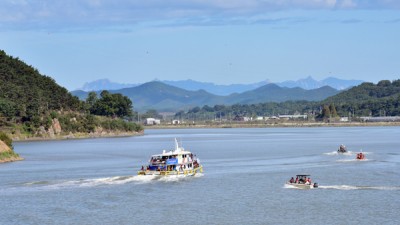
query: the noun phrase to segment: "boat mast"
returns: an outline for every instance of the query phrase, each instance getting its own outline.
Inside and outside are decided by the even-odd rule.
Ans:
[[[175,151],[178,151],[179,147],[179,144],[176,138],[175,139]]]

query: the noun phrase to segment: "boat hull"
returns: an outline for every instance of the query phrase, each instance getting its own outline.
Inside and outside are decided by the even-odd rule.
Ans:
[[[311,184],[307,184],[293,183],[288,183],[290,182],[286,183],[287,185],[300,189],[311,189],[316,188],[319,186],[313,183]]]
[[[163,176],[175,176],[180,175],[189,176],[193,176],[197,174],[198,173],[202,173],[203,171],[203,167],[201,166],[198,167],[193,169],[180,171],[175,170],[171,171],[162,171],[150,170],[138,171],[138,175]]]

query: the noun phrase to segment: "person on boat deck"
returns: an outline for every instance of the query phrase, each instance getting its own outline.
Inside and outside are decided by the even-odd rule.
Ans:
[[[309,178],[307,178],[305,183],[307,184],[311,184],[311,179]]]
[[[296,177],[295,183],[298,183],[299,181],[298,177]]]
[[[292,176],[289,182],[292,183],[294,182],[294,178]]]
[[[144,171],[144,168],[142,164],[141,171]]]

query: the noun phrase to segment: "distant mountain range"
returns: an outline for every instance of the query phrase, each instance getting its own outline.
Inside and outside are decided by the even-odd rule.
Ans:
[[[77,89],[80,90],[88,92],[92,91],[109,90],[116,90],[125,88],[134,87],[139,85],[141,84],[124,84],[113,82],[107,79],[101,79],[90,82],[86,82],[81,88]]]
[[[266,102],[279,102],[291,100],[299,100],[318,101],[341,92],[333,88],[326,86],[312,90],[306,90],[298,87],[294,88],[280,87],[275,84],[267,84],[252,90],[241,93],[237,93],[226,96],[215,95],[203,90],[192,91],[173,86],[159,81],[153,81],[138,86],[116,90],[108,90],[113,93],[120,93],[128,97],[132,100],[135,110],[141,111],[145,111],[149,109],[155,109],[159,111],[165,111],[176,112],[180,110],[186,110],[198,106],[222,104],[228,105],[235,104],[252,104]],[[71,93],[84,100],[87,96],[88,92],[82,91],[74,91]]]
[[[354,86],[356,86],[366,81],[361,80],[346,80],[340,79],[333,77],[329,77],[320,81],[318,81],[309,76],[309,77],[295,81],[286,81],[279,83],[275,83],[278,85],[282,87],[290,87],[288,88],[299,87],[308,90],[319,88],[325,86],[329,86],[335,89],[339,90],[343,90],[348,89]]]
[[[200,82],[189,79],[190,80],[173,81],[169,81],[165,80],[160,82],[187,90],[193,91],[204,90],[210,93],[217,95],[223,96],[227,96],[234,93],[241,93],[252,90],[271,83],[268,80],[255,83],[247,84],[240,84],[220,85],[208,82]],[[360,84],[365,81],[359,80],[344,80],[332,77],[330,77],[320,81],[318,81],[309,76],[309,77],[295,81],[286,81],[275,84],[281,87],[286,87],[291,88],[298,87],[306,90],[310,90],[320,88],[324,86],[329,86],[333,88],[338,90],[342,90],[347,89]],[[124,84],[113,82],[107,79],[101,79],[91,82],[85,83],[83,87],[78,90],[87,91],[114,90],[126,88],[135,87],[142,84]]]

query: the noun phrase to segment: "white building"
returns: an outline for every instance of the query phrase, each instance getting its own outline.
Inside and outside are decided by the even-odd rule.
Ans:
[[[279,118],[282,119],[307,119],[307,115],[279,115]]]
[[[161,123],[159,119],[151,118],[146,118],[146,119],[144,123],[146,125],[157,125]]]
[[[172,124],[174,125],[178,125],[182,123],[181,122],[180,120],[172,120]]]

